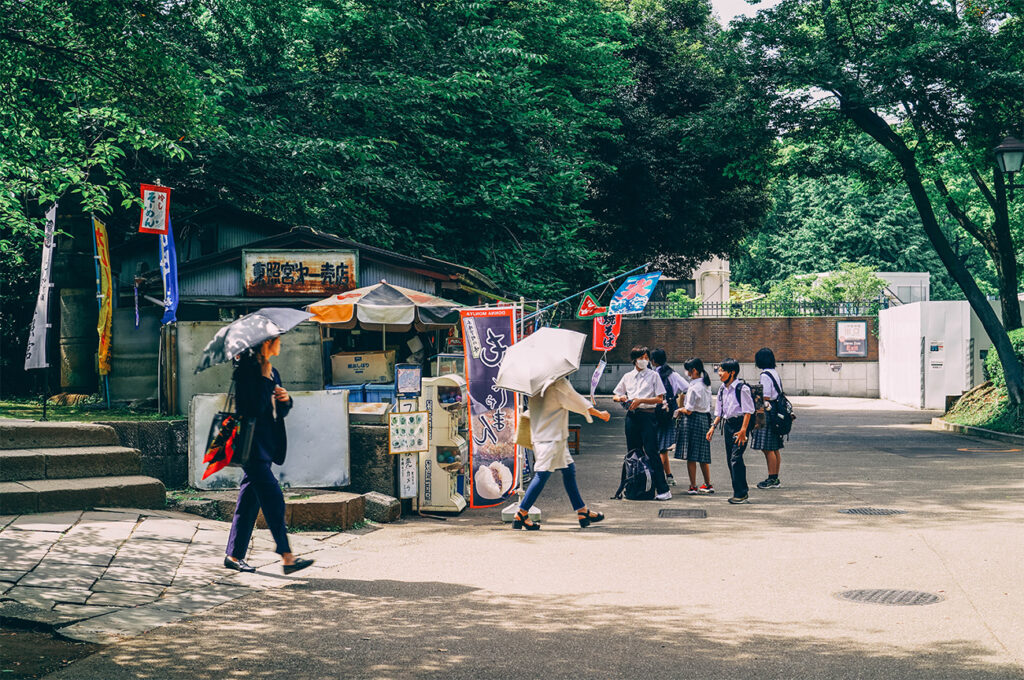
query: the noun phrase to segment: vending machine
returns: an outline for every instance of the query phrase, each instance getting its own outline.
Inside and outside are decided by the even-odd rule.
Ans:
[[[460,482],[464,477],[465,465],[468,461],[468,447],[466,437],[468,418],[468,399],[466,381],[455,373],[431,378],[423,378],[419,409],[428,413],[429,451],[419,454],[419,502],[420,510],[447,512],[461,512],[467,505],[465,498],[460,492]]]

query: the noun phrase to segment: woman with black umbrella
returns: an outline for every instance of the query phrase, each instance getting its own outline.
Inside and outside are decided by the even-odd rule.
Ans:
[[[224,567],[243,572],[252,572],[256,570],[244,561],[258,513],[261,509],[276,544],[275,551],[281,555],[284,573],[289,574],[312,565],[314,560],[296,558],[291,551],[284,519],[285,504],[282,492],[270,465],[284,463],[287,442],[284,419],[294,404],[270,359],[280,353],[281,337],[273,337],[240,354],[236,362],[234,374],[239,416],[255,421],[250,454],[244,468],[224,561]]]

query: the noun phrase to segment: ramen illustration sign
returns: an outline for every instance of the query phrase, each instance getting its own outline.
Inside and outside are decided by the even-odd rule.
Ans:
[[[243,277],[246,296],[322,296],[340,293],[357,288],[358,254],[355,250],[256,250],[243,252]]]

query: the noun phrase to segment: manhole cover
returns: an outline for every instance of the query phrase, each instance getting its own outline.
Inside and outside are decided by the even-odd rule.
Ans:
[[[835,594],[838,598],[860,603],[876,604],[894,606],[909,606],[933,604],[942,601],[943,597],[937,594],[919,591],[886,589],[859,589],[845,591]]]
[[[659,518],[707,518],[707,512],[703,509],[660,509],[658,514]]]
[[[870,515],[875,516],[894,515],[905,514],[907,511],[895,509],[877,508],[864,507],[862,508],[851,508],[839,510],[839,513],[855,515]]]

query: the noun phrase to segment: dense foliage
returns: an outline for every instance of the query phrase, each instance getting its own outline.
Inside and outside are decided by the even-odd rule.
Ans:
[[[845,262],[859,263],[876,271],[930,272],[932,300],[963,299],[963,294],[944,268],[922,227],[918,213],[904,186],[889,176],[889,164],[883,153],[859,136],[852,139],[836,139],[831,149],[802,143],[788,143],[781,149],[772,187],[772,206],[760,227],[747,236],[731,264],[733,279],[763,292],[790,276],[835,271]],[[997,291],[992,263],[981,245],[961,231],[952,219],[944,220],[943,227],[984,292],[990,295]]]
[[[1015,403],[1024,402],[1024,376],[1005,333],[1021,326],[1017,248],[1007,206],[1005,180],[992,161],[992,150],[1009,130],[1018,131],[1022,123],[1020,93],[1024,88],[1024,21],[1019,0],[981,2],[877,0],[786,0],[742,24],[741,30],[751,67],[751,77],[767,80],[776,102],[772,112],[780,130],[825,139],[851,127],[870,137],[892,159],[921,219],[921,224],[946,269],[962,290],[992,340],[1004,366],[1010,397]],[[937,215],[944,213],[986,250],[995,269],[1002,310],[1001,321],[990,308],[980,286],[955,253]]]
[[[9,138],[0,154],[4,186],[0,216],[9,229],[0,242],[12,248],[12,232],[32,232],[45,205],[61,194],[82,193],[85,210],[109,214],[137,182],[160,179],[174,188],[178,214],[222,201],[294,224],[303,223],[397,250],[424,252],[478,267],[515,293],[547,298],[662,253],[684,265],[729,249],[757,222],[765,204],[760,182],[742,179],[743,166],[733,164],[740,148],[748,165],[766,150],[767,135],[731,62],[736,54],[711,16],[707,0],[649,0],[619,5],[591,0],[447,0],[427,3],[410,0],[185,0],[176,3],[62,2],[15,2],[0,31],[0,72],[8,73],[0,127]],[[114,218],[114,236],[130,226],[130,209]]]

